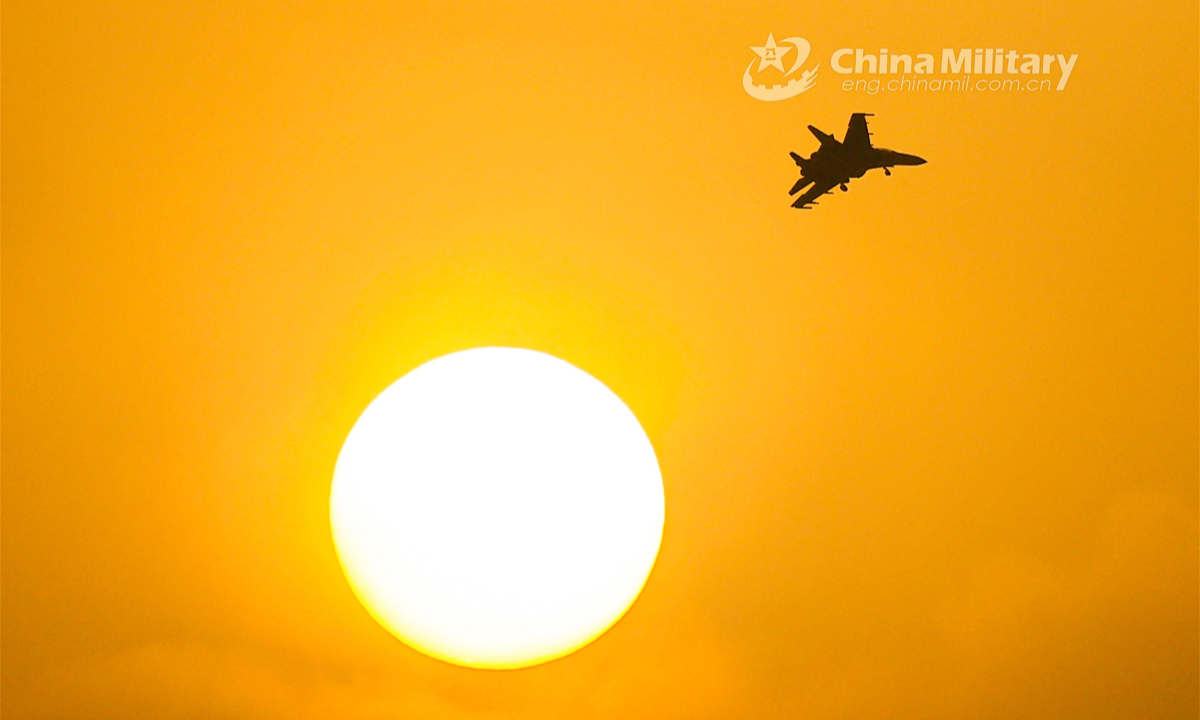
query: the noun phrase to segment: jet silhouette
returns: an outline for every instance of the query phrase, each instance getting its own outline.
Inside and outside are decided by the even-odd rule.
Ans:
[[[788,193],[793,196],[811,183],[811,188],[796,199],[792,207],[800,209],[810,209],[818,197],[829,192],[837,184],[843,192],[847,191],[846,183],[852,178],[862,177],[869,169],[883,168],[886,175],[891,175],[890,167],[901,165],[920,165],[926,162],[923,158],[872,146],[865,113],[853,113],[844,140],[840,142],[812,125],[807,127],[822,145],[807,159],[794,152],[789,153],[801,171],[801,176]]]

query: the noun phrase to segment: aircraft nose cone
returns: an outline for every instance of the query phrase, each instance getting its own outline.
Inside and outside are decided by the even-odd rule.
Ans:
[[[927,161],[923,158],[917,157],[916,156],[914,165],[921,165],[926,164]]]

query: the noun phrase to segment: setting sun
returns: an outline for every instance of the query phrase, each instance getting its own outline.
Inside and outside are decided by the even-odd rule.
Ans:
[[[331,496],[331,523],[339,555],[353,588],[373,616],[401,640],[426,654],[460,665],[490,668],[524,667],[568,654],[598,637],[626,611],[642,588],[659,549],[664,515],[663,485],[651,444],[627,406],[600,382],[566,362],[538,352],[508,348],[483,348],[457,353],[429,362],[403,377],[373,401],[354,426],[338,459]]]

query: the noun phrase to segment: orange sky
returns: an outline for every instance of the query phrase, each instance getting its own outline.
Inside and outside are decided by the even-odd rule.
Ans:
[[[290,3],[3,4],[2,708],[5,718],[928,718],[1195,717],[1200,713],[1198,135],[1197,4],[905,3],[868,2],[604,9],[594,5],[365,5],[335,10]],[[629,403],[654,443],[664,475],[668,510],[661,556],[639,601],[609,633],[576,654],[529,670],[494,672],[450,667],[400,645],[359,606],[337,564],[328,527],[328,490],[339,445],[367,402],[404,373],[432,357],[484,344],[550,351],[595,375]],[[839,46],[915,53],[981,46],[1080,56],[1065,90],[1041,93],[844,93],[827,61]],[[804,214],[787,207],[796,169],[785,153],[816,149],[806,123],[840,135],[852,111],[869,112],[877,144],[927,157],[928,165],[869,175]],[[769,33],[807,37],[820,67],[813,90],[781,103],[760,103],[742,91],[741,74]]]

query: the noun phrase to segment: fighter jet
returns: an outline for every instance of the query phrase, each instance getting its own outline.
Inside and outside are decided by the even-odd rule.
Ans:
[[[801,170],[801,176],[788,193],[793,196],[811,183],[812,187],[795,200],[792,207],[800,209],[810,209],[818,197],[830,192],[835,185],[845,192],[850,179],[862,177],[869,169],[883,168],[886,175],[891,175],[890,167],[897,166],[922,165],[927,161],[919,157],[872,146],[866,120],[868,113],[853,113],[844,140],[840,142],[812,125],[807,127],[822,145],[807,159],[792,151],[790,155]]]

